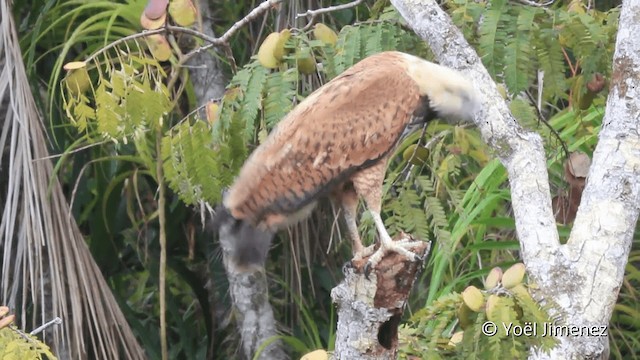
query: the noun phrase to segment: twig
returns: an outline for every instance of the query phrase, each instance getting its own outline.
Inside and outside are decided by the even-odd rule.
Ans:
[[[528,91],[525,91],[526,96],[533,105],[536,111],[536,114],[538,118],[539,122],[545,125],[558,140],[567,158],[569,158],[569,151],[566,144],[563,140],[560,135],[551,125],[544,117],[540,109],[536,105],[535,99],[532,96]]]
[[[168,32],[166,31],[181,32],[198,37],[206,41],[216,44],[220,43],[220,38],[214,38],[193,29],[176,26],[168,25],[164,27],[152,30],[146,30],[119,39],[101,48],[84,60],[87,63],[109,50],[119,45],[128,41],[146,37],[157,34]]]
[[[113,42],[98,50],[87,58],[85,60],[86,63],[90,62],[98,56],[111,49],[125,42],[139,38],[150,36],[155,34],[159,34],[164,32],[167,30],[164,28],[158,28],[160,29],[148,30],[127,36],[117,40]]]
[[[362,0],[355,0],[355,1],[345,4],[327,7],[314,10],[308,10],[304,13],[297,14],[295,18],[305,17],[310,17],[308,24],[301,30],[308,30],[314,22],[315,18],[319,15],[327,13],[346,9],[358,6],[364,1]]]
[[[41,332],[54,325],[58,325],[63,323],[62,319],[59,317],[55,317],[55,318],[33,330],[28,334],[33,335],[31,336],[36,335]]]
[[[167,25],[158,29],[144,31],[124,37],[113,42],[95,52],[85,59],[86,64],[98,56],[115,47],[128,41],[168,32],[180,32],[197,37],[209,43],[209,44],[199,47],[191,51],[180,58],[176,67],[179,68],[194,56],[202,51],[215,47],[221,48],[229,60],[234,71],[236,68],[235,61],[232,55],[230,47],[228,43],[230,38],[241,28],[277,4],[285,0],[266,0],[254,9],[243,18],[235,23],[220,37],[212,37],[194,29],[171,25]],[[170,89],[178,78],[178,74],[172,76],[168,83]]]
[[[264,12],[268,10],[275,5],[276,5],[284,0],[267,0],[254,9],[242,19],[233,25],[219,38],[222,42],[227,43],[228,39],[237,31],[248,23],[252,21],[259,16]]]
[[[266,0],[254,9],[243,18],[235,23],[221,36],[217,38],[209,36],[199,31],[189,28],[170,25],[157,29],[144,31],[139,33],[133,34],[117,40],[102,48],[88,57],[84,62],[89,62],[99,55],[127,41],[162,33],[169,31],[176,32],[180,32],[195,36],[209,43],[209,44],[201,47],[185,55],[187,58],[192,56],[196,53],[210,48],[215,46],[226,47],[230,38],[241,28],[277,4],[285,0]]]
[[[305,17],[310,17],[312,20],[319,15],[326,13],[342,10],[354,7],[360,5],[364,0],[355,0],[355,1],[345,4],[327,7],[314,10],[309,10],[304,13],[297,14],[296,18]]]
[[[518,0],[518,2],[519,2],[526,5],[538,7],[547,7],[553,4],[556,0],[549,0],[543,3],[540,3],[528,0]]]
[[[229,39],[241,28],[258,17],[259,16],[284,0],[266,0],[250,12],[243,18],[232,25],[223,35],[218,38],[212,38],[192,29],[186,33],[199,37],[210,43],[208,44],[194,49],[181,57],[177,65],[179,67],[185,64],[194,56],[213,47],[218,47],[222,49],[225,55],[230,62],[233,71],[236,70],[235,60],[232,55],[231,49],[228,43]],[[166,28],[170,31],[174,29],[180,31],[184,28],[170,26]],[[174,76],[170,82],[177,80]]]
[[[201,105],[197,107],[193,110],[184,116],[178,123],[180,123],[184,121],[201,110],[211,103],[220,103],[222,100],[221,96],[220,98],[213,98],[208,100],[208,101]]]
[[[404,167],[393,180],[390,186],[394,186],[399,179],[408,175],[413,166],[408,160]],[[429,123],[425,123],[423,126],[420,137],[419,137],[413,152],[410,159],[413,159],[416,155],[418,147],[420,147],[423,139],[426,133],[426,129]],[[447,134],[444,131],[440,133],[433,136],[423,147],[427,148],[431,146],[435,142],[439,140]]]
[[[571,62],[571,60],[564,47],[561,47],[563,54],[572,74],[572,76],[576,76],[577,70],[577,62],[575,68],[574,66]]]
[[[16,327],[14,326],[9,326],[6,328],[14,332],[24,339],[24,340],[28,342],[34,343],[36,342],[25,333]]]
[[[564,47],[561,47],[562,52],[565,59],[570,69],[573,78],[574,77],[576,76],[578,67],[578,63],[576,61],[575,67],[572,63],[571,60]],[[571,88],[569,92],[569,106],[572,106],[573,98],[573,88]]]
[[[202,39],[205,41],[210,42],[216,44],[220,44],[221,42],[220,38],[212,37],[195,29],[182,27],[178,26],[168,25],[164,28],[168,31],[175,32],[180,32],[188,34]]]
[[[162,162],[159,158],[162,152],[161,146],[162,132],[160,127],[158,127],[156,137],[156,150],[158,159],[156,162],[156,178],[158,185],[158,199],[157,203],[159,223],[159,240],[160,244],[159,277],[160,329],[161,354],[163,360],[168,360],[168,349],[166,317],[166,260],[167,252],[165,200],[165,181],[163,171]]]
[[[107,140],[102,140],[104,141],[99,141],[95,143],[89,144],[78,148],[64,153],[58,154],[53,154],[45,157],[34,159],[33,158],[32,162],[41,161],[45,160],[52,159],[68,155],[97,146],[103,145],[111,141]]]

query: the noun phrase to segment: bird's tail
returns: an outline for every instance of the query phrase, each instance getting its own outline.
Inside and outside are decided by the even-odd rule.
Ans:
[[[270,231],[258,229],[247,221],[234,218],[227,208],[223,205],[217,206],[213,221],[213,230],[218,233],[221,246],[226,258],[239,267],[264,266],[267,255],[274,233]]]

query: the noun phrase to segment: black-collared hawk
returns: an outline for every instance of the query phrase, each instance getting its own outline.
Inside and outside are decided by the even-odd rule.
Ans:
[[[407,250],[410,242],[394,242],[389,235],[380,216],[383,181],[389,158],[411,125],[428,121],[436,117],[452,117],[469,120],[478,109],[479,101],[473,86],[458,72],[411,55],[398,52],[383,52],[364,59],[312,93],[286,116],[245,162],[237,178],[224,197],[219,218],[238,239],[230,253],[239,265],[263,263],[271,238],[275,232],[308,216],[318,199],[329,195],[341,204],[356,258],[364,256],[366,251],[359,236],[356,220],[358,197],[363,199],[374,220],[379,235],[380,247],[369,259],[369,268],[374,267],[386,252],[394,251],[413,259],[417,255]]]

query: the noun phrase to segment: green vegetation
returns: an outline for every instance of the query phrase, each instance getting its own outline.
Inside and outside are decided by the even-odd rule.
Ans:
[[[51,352],[48,346],[33,336],[17,331],[19,330],[8,327],[0,328],[0,358],[7,360],[20,360],[29,359],[40,360],[44,359],[49,360],[56,360],[56,358]]]

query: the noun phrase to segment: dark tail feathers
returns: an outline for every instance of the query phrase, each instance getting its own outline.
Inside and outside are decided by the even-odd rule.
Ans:
[[[234,218],[228,210],[222,205],[218,205],[211,225],[213,232],[218,234],[221,246],[225,256],[237,265],[242,267],[256,265],[263,267],[266,259],[267,255],[274,233],[258,229],[246,221]]]

